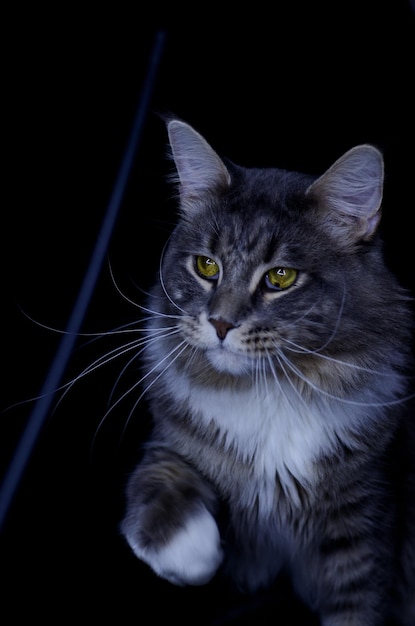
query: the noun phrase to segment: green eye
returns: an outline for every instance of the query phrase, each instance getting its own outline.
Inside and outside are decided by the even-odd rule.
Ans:
[[[293,285],[297,277],[297,270],[290,268],[281,267],[271,268],[265,277],[265,281],[268,288],[279,290],[283,290]]]
[[[219,267],[217,263],[212,259],[208,257],[204,256],[196,256],[196,268],[198,272],[203,278],[210,279],[217,279],[219,272]]]

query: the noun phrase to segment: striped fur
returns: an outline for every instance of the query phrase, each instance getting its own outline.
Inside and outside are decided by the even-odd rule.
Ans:
[[[127,509],[121,528],[134,553],[163,577],[178,585],[204,584],[217,575],[227,574],[240,589],[252,590],[272,583],[282,569],[289,570],[295,590],[320,617],[322,626],[379,626],[393,614],[402,626],[415,624],[415,533],[414,422],[408,397],[411,360],[412,321],[410,300],[384,262],[378,228],[382,201],[383,159],[378,149],[368,145],[353,147],[319,178],[277,169],[246,169],[223,161],[194,129],[179,120],[170,120],[168,130],[177,177],[180,214],[161,261],[160,272],[145,308],[147,341],[143,359],[142,386],[154,418],[154,431],[127,486]]]

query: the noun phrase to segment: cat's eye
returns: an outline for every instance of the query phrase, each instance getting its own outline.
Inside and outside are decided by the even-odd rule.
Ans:
[[[195,260],[196,269],[200,276],[207,279],[212,280],[217,280],[219,273],[219,267],[217,263],[212,258],[204,256],[197,256]]]
[[[271,289],[278,290],[283,290],[293,285],[297,277],[298,271],[292,268],[280,267],[275,267],[268,271],[265,277],[265,282],[267,287]]]

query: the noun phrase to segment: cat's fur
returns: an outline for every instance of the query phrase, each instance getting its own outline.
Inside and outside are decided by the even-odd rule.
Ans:
[[[385,264],[378,229],[383,188],[383,157],[373,145],[353,147],[319,178],[278,169],[247,169],[221,159],[200,134],[181,120],[169,120],[168,131],[180,195],[180,218],[162,256],[159,276],[148,301],[147,343],[142,380],[154,421],[153,435],[127,486],[127,507],[121,530],[135,554],[159,575],[177,585],[203,585],[219,572],[228,574],[241,589],[252,590],[271,583],[282,569],[289,571],[295,590],[320,617],[322,626],[378,626],[392,611],[405,626],[415,625],[415,546],[413,421],[403,400],[408,393],[412,321],[409,298]]]

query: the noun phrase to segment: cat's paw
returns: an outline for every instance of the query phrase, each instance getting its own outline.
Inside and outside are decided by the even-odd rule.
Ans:
[[[184,527],[177,531],[166,545],[157,548],[151,547],[143,547],[134,540],[129,539],[129,543],[137,557],[145,562],[161,577],[179,586],[192,585],[202,585],[207,583],[216,573],[223,559],[223,554],[218,527],[212,515],[204,507],[190,517]]]

